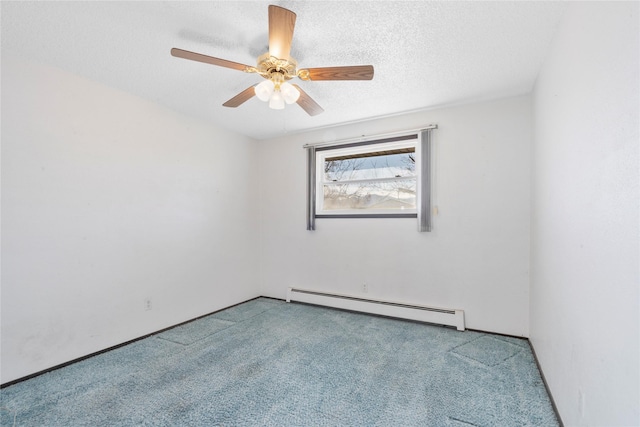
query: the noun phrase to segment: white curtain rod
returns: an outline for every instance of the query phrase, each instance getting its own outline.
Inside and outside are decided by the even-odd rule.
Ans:
[[[303,145],[304,149],[312,147],[324,147],[364,141],[379,139],[415,133],[425,130],[430,129],[437,129],[437,124],[432,124],[413,129],[407,129],[395,132],[382,134],[368,135],[364,135],[347,139],[340,140],[327,142],[310,143]]]

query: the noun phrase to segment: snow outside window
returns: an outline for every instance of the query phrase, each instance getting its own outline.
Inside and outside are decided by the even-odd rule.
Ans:
[[[331,216],[389,216],[416,217],[417,193],[420,167],[417,163],[420,157],[415,154],[419,150],[417,134],[410,139],[394,142],[376,143],[349,147],[317,150],[316,161],[316,217]]]

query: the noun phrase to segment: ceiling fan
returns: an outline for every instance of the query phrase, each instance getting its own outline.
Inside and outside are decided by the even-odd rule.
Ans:
[[[256,73],[267,80],[248,88],[224,103],[225,107],[237,107],[256,95],[261,101],[268,101],[271,109],[283,109],[285,104],[291,104],[295,102],[311,116],[316,115],[324,111],[312,98],[297,85],[288,82],[296,76],[302,80],[372,80],[374,73],[373,66],[369,65],[313,68],[298,69],[297,61],[290,56],[290,52],[296,18],[296,14],[290,10],[270,4],[268,11],[269,15],[269,51],[258,58],[256,67],[175,48],[170,49],[172,56],[229,68],[249,73]]]

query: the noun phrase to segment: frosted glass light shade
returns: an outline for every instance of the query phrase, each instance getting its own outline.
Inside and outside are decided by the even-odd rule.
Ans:
[[[274,83],[270,80],[265,80],[259,84],[254,88],[255,94],[260,100],[265,102],[269,100],[274,91]]]
[[[272,109],[284,109],[285,103],[285,102],[280,91],[276,89],[270,97],[269,106]]]
[[[281,85],[280,90],[284,99],[287,104],[291,104],[297,101],[300,96],[300,92],[291,84],[286,82]]]

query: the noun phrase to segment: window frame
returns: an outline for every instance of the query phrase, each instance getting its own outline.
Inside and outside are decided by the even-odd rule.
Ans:
[[[421,159],[421,133],[411,133],[395,137],[317,148],[315,156],[315,186],[314,190],[315,200],[315,206],[314,218],[417,218],[417,209],[419,201],[419,188],[422,183],[420,159]],[[413,148],[415,160],[415,173],[413,177],[366,179],[345,181],[345,183],[353,182],[376,181],[380,182],[385,181],[395,182],[410,179],[415,180],[416,190],[415,208],[405,210],[399,209],[351,209],[327,210],[323,209],[325,177],[324,164],[326,158],[391,150],[403,149],[404,148]]]

